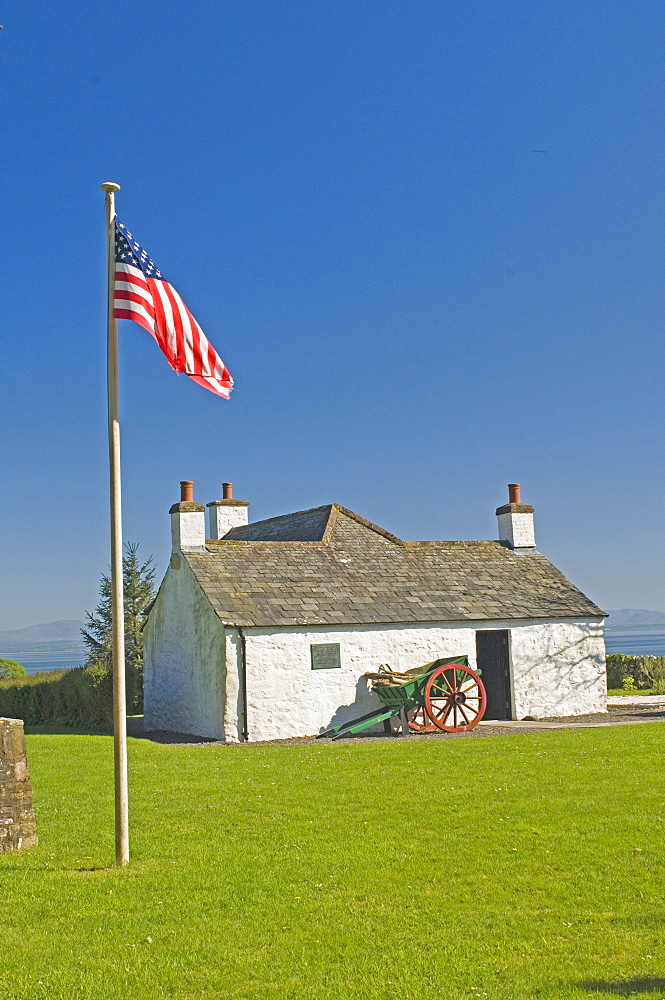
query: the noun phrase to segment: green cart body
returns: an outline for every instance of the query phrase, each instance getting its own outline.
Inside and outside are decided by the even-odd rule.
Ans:
[[[477,677],[468,667],[468,657],[464,655],[437,659],[423,667],[422,671],[403,683],[374,686],[373,690],[382,702],[383,706],[355,719],[334,726],[319,734],[319,738],[330,737],[334,740],[356,733],[381,723],[388,724],[395,716],[402,720],[402,731],[406,732],[408,712],[424,705],[428,683],[434,673],[443,668],[459,664],[464,670],[464,674],[474,676],[482,690],[483,704],[476,723],[481,717],[484,710],[484,691]],[[418,729],[445,728],[436,724]]]

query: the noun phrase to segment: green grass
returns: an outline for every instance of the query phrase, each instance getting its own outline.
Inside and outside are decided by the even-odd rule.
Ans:
[[[126,871],[113,868],[111,742],[107,736],[29,735],[29,758],[38,814],[40,847],[20,855],[0,855],[1,997],[58,1000],[160,1000],[164,998],[319,1000],[323,998],[443,1000],[481,996],[519,1000],[600,996],[665,997],[664,725],[653,724],[466,740],[229,748],[168,747],[130,740],[132,864]]]

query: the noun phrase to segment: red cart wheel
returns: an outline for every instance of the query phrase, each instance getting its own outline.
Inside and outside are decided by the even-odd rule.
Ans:
[[[449,664],[438,668],[432,673],[427,682],[424,694],[424,706],[427,714],[437,728],[452,733],[464,732],[474,727],[483,717],[486,707],[486,693],[480,677],[471,669],[461,664]]]
[[[433,732],[438,728],[430,719],[423,703],[408,710],[407,714],[409,730],[417,732]]]

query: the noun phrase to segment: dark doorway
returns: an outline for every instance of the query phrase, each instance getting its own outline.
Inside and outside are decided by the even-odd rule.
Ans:
[[[487,694],[487,705],[484,718],[498,720],[512,718],[511,701],[509,635],[509,630],[478,630],[476,634],[477,665],[481,672],[481,678]]]

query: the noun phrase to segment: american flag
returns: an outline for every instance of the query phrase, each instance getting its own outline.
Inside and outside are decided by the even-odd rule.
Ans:
[[[155,339],[174,370],[184,373],[209,390],[227,399],[234,384],[231,375],[176,291],[123,224],[115,220],[115,263],[114,314],[116,318],[133,320],[143,326]]]

